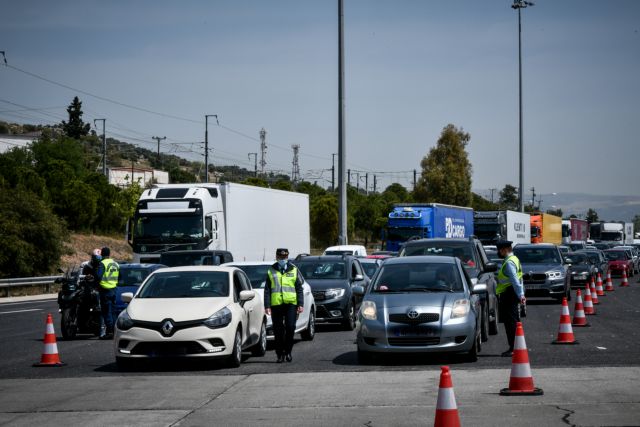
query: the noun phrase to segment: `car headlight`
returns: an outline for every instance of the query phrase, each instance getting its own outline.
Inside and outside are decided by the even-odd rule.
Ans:
[[[224,308],[218,311],[211,316],[203,322],[204,325],[212,329],[221,328],[227,326],[231,322],[232,318],[232,313],[226,306]]]
[[[325,299],[335,299],[343,297],[345,292],[345,289],[341,288],[337,289],[329,289],[325,290]]]
[[[469,301],[465,299],[460,299],[462,300],[456,300],[453,305],[451,317],[452,319],[466,316],[468,313],[470,308]]]
[[[564,276],[563,272],[557,271],[551,271],[546,273],[548,278],[553,279],[560,279],[564,277]]]
[[[133,321],[128,314],[127,310],[125,308],[120,314],[117,319],[117,322],[116,322],[118,329],[125,331],[130,329],[133,327],[134,323]]]
[[[362,315],[364,319],[369,320],[376,320],[377,318],[377,308],[375,302],[371,301],[363,301],[360,309]]]

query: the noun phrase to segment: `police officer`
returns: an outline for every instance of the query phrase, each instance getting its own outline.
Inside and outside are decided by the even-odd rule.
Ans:
[[[504,259],[502,266],[498,273],[496,292],[499,300],[499,315],[500,321],[504,323],[509,346],[508,350],[502,353],[502,357],[511,357],[513,352],[515,337],[516,325],[520,320],[520,305],[526,303],[522,278],[523,277],[521,265],[519,260],[512,252],[512,242],[507,240],[502,240],[497,242],[496,246],[500,257]]]
[[[110,258],[110,250],[107,246],[101,249],[102,258],[97,273],[97,278],[99,285],[99,290],[101,309],[103,319],[106,331],[101,331],[100,339],[109,339],[113,338],[114,321],[113,316],[113,307],[115,304],[116,294],[115,289],[118,283],[119,271],[119,266],[114,260]]]
[[[288,262],[289,250],[284,248],[276,249],[276,262],[270,267],[267,273],[266,285],[264,291],[264,304],[266,314],[271,316],[275,338],[275,348],[277,356],[277,363],[281,363],[285,360],[290,363],[292,359],[291,354],[296,323],[298,314],[303,312],[304,307],[303,288],[303,280],[296,267]]]

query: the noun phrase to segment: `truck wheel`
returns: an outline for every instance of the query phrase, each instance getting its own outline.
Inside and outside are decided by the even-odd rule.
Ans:
[[[314,339],[315,333],[315,315],[314,311],[315,311],[313,307],[311,307],[307,327],[304,331],[301,332],[301,338],[306,341],[311,341]]]

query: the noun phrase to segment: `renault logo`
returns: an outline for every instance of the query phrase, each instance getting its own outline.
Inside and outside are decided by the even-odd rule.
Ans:
[[[419,317],[419,313],[415,310],[411,310],[407,312],[407,317],[410,319],[417,319]]]
[[[174,328],[174,324],[170,321],[172,320],[168,320],[163,323],[162,328],[163,333],[167,336],[171,335],[172,332]]]

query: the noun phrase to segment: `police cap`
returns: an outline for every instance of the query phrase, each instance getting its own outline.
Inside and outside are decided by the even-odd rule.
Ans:
[[[281,257],[286,257],[290,254],[289,253],[288,249],[284,248],[278,248],[276,251],[276,256]]]
[[[496,248],[499,250],[503,248],[506,248],[511,247],[513,242],[508,240],[501,240],[496,243]]]

